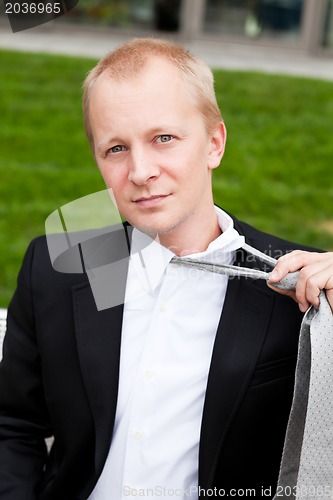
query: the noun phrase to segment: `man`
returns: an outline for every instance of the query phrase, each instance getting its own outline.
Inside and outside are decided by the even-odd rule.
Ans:
[[[44,238],[36,239],[28,249],[19,277],[18,286],[8,311],[8,328],[0,374],[0,499],[81,500],[115,500],[137,496],[155,498],[195,498],[207,496],[241,496],[270,497],[274,494],[291,400],[301,313],[311,304],[318,306],[319,291],[324,288],[332,308],[333,302],[333,255],[295,251],[281,258],[270,280],[276,283],[290,271],[301,270],[294,301],[268,288],[264,283],[243,278],[231,280],[216,274],[176,268],[171,261],[173,255],[250,266],[252,261],[241,247],[244,241],[264,252],[279,256],[293,249],[292,244],[258,231],[232,217],[212,204],[212,170],[218,167],[224,152],[226,133],[214,95],[212,74],[206,65],[176,45],[165,41],[140,39],[129,42],[101,60],[87,78],[84,88],[85,125],[95,159],[124,219],[132,254],[122,282],[111,283],[111,288],[124,287],[124,304],[98,310],[86,275],[60,273],[52,269]],[[136,259],[133,248],[146,234],[153,240]],[[47,458],[44,438],[54,435],[54,444]]]

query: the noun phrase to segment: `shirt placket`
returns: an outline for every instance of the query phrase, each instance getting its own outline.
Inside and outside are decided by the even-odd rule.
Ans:
[[[150,478],[145,476],[143,469],[149,459],[147,457],[147,450],[150,446],[152,420],[156,411],[156,393],[159,389],[159,378],[161,366],[160,360],[161,348],[160,338],[167,332],[168,326],[168,310],[166,292],[165,279],[162,284],[154,305],[152,315],[147,334],[142,356],[139,365],[136,379],[132,390],[133,396],[127,436],[123,482],[123,494],[122,498],[132,498],[127,493],[133,489],[133,498],[138,495],[138,491],[144,489],[153,488],[159,485],[149,484]],[[138,468],[138,464],[143,464],[143,468]],[[151,445],[155,449],[155,443]]]

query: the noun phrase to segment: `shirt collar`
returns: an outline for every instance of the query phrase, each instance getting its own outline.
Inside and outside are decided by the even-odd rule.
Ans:
[[[211,242],[205,251],[186,255],[186,258],[198,260],[205,260],[214,263],[228,264],[235,251],[243,246],[245,242],[244,236],[241,236],[234,227],[233,219],[225,212],[220,208],[215,206],[219,226],[222,232],[220,236],[219,236]]]
[[[132,235],[131,254],[131,265],[142,285],[148,291],[152,292],[158,287],[168,265],[175,254],[167,248],[161,245],[147,235],[134,228]],[[213,263],[217,262],[225,264],[231,264],[234,259],[235,251],[243,246],[245,241],[244,236],[240,236],[238,232],[234,227],[232,218],[220,208],[215,206],[219,226],[222,232],[216,239],[211,242],[205,251],[186,255],[186,258],[192,258],[198,260],[205,260]]]

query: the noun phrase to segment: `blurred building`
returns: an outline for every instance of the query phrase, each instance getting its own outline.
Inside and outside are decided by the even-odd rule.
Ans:
[[[333,52],[333,0],[79,0],[78,6],[65,16],[66,21],[108,26],[116,30],[129,30],[134,33],[147,35],[159,32],[166,32],[187,40],[206,39],[217,39],[225,41],[288,47],[314,52],[322,50]]]

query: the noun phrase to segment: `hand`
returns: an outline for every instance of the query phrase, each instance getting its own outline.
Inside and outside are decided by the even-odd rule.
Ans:
[[[333,252],[322,253],[310,252],[296,250],[279,258],[277,263],[270,277],[270,282],[278,282],[286,276],[290,272],[301,270],[295,291],[283,291],[268,284],[269,287],[280,293],[291,296],[299,305],[299,309],[304,312],[312,305],[317,308],[319,307],[319,294],[321,290],[325,290],[327,299],[333,312]]]

